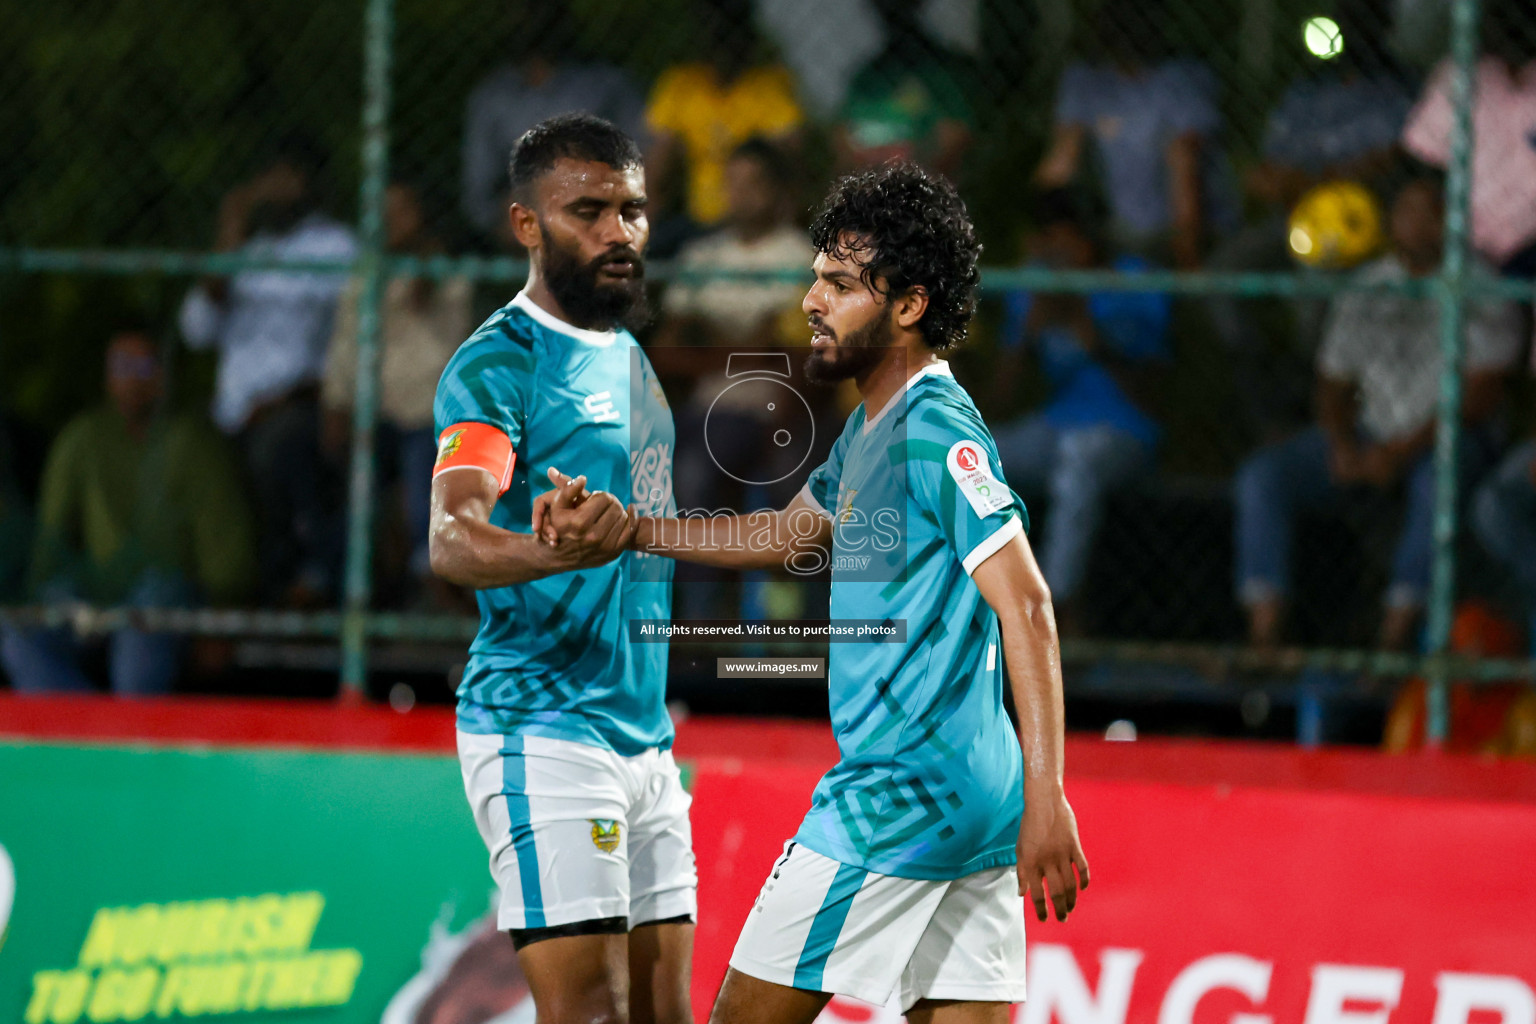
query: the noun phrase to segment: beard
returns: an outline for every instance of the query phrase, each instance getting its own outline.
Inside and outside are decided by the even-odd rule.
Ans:
[[[635,333],[649,324],[651,316],[644,280],[644,258],[629,246],[614,247],[590,262],[582,263],[577,251],[560,247],[541,223],[540,228],[543,245],[542,271],[547,286],[570,322],[578,328],[601,331],[622,327]],[[605,282],[599,279],[602,265],[617,260],[628,261],[633,269],[631,278]]]
[[[846,338],[839,339],[819,317],[812,317],[812,328],[832,336],[835,345],[831,348],[813,349],[804,365],[805,376],[811,382],[821,384],[833,384],[862,375],[879,363],[885,352],[891,345],[893,332],[889,319],[883,308],[869,323],[849,333]]]

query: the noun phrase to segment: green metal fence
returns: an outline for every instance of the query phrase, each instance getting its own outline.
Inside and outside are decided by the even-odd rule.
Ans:
[[[959,0],[927,4],[923,32],[940,46],[968,53],[969,146],[957,172],[989,245],[984,294],[1154,292],[1177,296],[1186,315],[1214,296],[1243,300],[1323,298],[1369,289],[1439,301],[1443,366],[1435,449],[1435,553],[1424,656],[1315,648],[1261,652],[1226,643],[1114,638],[1067,642],[1067,660],[1115,659],[1292,671],[1305,667],[1431,678],[1430,735],[1438,743],[1447,732],[1446,683],[1452,676],[1536,678],[1536,662],[1448,656],[1456,597],[1463,338],[1468,308],[1483,300],[1530,301],[1531,284],[1485,270],[1472,254],[1473,93],[1483,15],[1478,0],[1450,0],[1445,34],[1411,4],[1314,4],[1292,0],[1036,3]],[[466,0],[365,0],[328,4],[232,2],[216,9],[168,2],[153,10],[89,0],[0,11],[0,137],[16,140],[10,157],[0,156],[0,297],[11,326],[0,326],[0,399],[26,397],[40,418],[86,394],[79,368],[44,348],[52,339],[99,326],[84,290],[99,290],[114,308],[165,312],[186,278],[262,269],[353,275],[361,282],[356,392],[352,420],[344,597],[340,611],[319,613],[37,608],[7,612],[13,621],[70,622],[85,633],[128,622],[191,633],[339,637],[345,690],[362,689],[371,639],[463,639],[474,632],[469,620],[371,610],[381,303],[388,281],[401,277],[460,278],[504,287],[520,280],[525,267],[472,230],[460,232],[452,255],[408,256],[388,251],[385,190],[392,177],[409,177],[445,208],[459,173],[463,98],[509,47],[528,52],[527,25],[546,23],[535,2],[489,11]],[[1345,47],[1361,47],[1426,79],[1448,37],[1453,120],[1445,178],[1445,255],[1434,277],[1367,285],[1347,274],[1218,265],[1138,273],[1028,265],[1015,257],[1017,233],[1029,221],[1027,180],[1053,142],[1052,97],[1073,59],[1113,62],[1149,40],[1139,59],[1198,58],[1217,81],[1226,134],[1203,152],[1215,194],[1222,163],[1254,162],[1265,146],[1259,126],[1290,80],[1327,57],[1342,23]],[[208,249],[209,223],[221,192],[285,127],[306,128],[325,151],[333,200],[355,194],[356,259],[294,263]],[[878,37],[877,4],[761,0],[736,12],[733,32],[757,25],[753,56],[779,55],[799,74],[808,140],[801,143],[807,196],[839,165],[839,93],[852,73],[846,51]],[[732,3],[655,0],[618,7],[595,0],[571,0],[557,38],[535,39],[533,49],[620,64],[635,80],[648,80],[720,43],[709,34]],[[650,275],[662,282],[698,274],[661,259]],[[1232,469],[1230,455],[1195,454],[1188,463]],[[1177,554],[1195,562],[1214,541],[1206,535]],[[1225,230],[1210,221],[1208,241]]]

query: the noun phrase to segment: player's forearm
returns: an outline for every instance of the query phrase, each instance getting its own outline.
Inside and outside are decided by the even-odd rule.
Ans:
[[[747,570],[784,567],[797,551],[792,534],[786,529],[780,512],[756,512],[748,515],[666,518],[647,517],[639,520],[633,544],[637,550],[713,567]]]
[[[496,588],[540,579],[573,568],[560,563],[557,550],[531,534],[516,533],[482,522],[455,519],[448,517],[433,530],[429,544],[432,571],[439,577],[454,584],[479,589]]]
[[[1042,786],[1060,788],[1063,778],[1064,708],[1058,639],[1052,604],[1047,591],[1042,596],[1025,599],[1014,614],[1000,618],[1000,627],[1010,688],[1014,699],[1024,760],[1026,790]]]

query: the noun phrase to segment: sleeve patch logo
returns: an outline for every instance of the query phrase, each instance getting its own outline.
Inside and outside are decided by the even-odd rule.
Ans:
[[[985,448],[977,441],[958,441],[949,450],[946,461],[948,471],[978,517],[984,518],[1010,507],[1013,498],[1008,488],[992,474]]]
[[[440,443],[436,464],[441,466],[458,452],[462,444],[465,431],[462,428],[447,435]]]
[[[604,853],[612,853],[618,846],[620,842],[620,824],[617,820],[588,819],[592,822],[591,837],[594,845]]]

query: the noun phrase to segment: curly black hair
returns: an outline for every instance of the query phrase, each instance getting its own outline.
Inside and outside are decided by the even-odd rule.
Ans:
[[[839,179],[811,222],[811,240],[818,251],[836,259],[850,259],[861,265],[861,278],[885,298],[919,286],[928,294],[928,305],[919,326],[927,346],[940,351],[963,343],[976,303],[981,247],[963,201],[948,181],[910,162],[893,161],[877,168]]]

